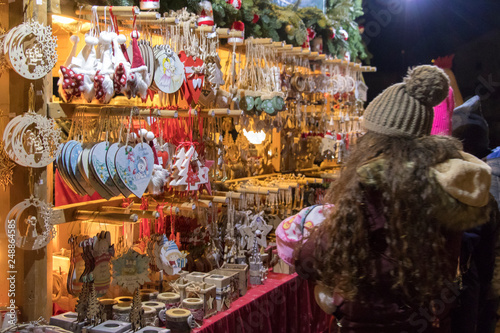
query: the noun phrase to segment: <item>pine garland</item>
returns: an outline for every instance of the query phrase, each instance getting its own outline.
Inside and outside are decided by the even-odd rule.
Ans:
[[[245,25],[245,36],[271,38],[275,41],[283,40],[296,46],[300,46],[307,40],[307,28],[312,27],[318,36],[323,37],[324,52],[342,59],[346,50],[351,53],[351,59],[369,59],[369,54],[362,39],[356,19],[363,15],[362,0],[326,0],[326,13],[316,7],[298,8],[300,0],[293,5],[282,7],[276,5],[267,0],[242,0],[242,8],[238,11],[224,0],[211,0],[215,22],[220,27],[230,27],[234,21],[242,21]],[[199,13],[199,0],[178,0],[174,1],[160,0],[160,13],[181,9],[185,7],[191,12]],[[139,0],[98,0],[104,5],[139,5]],[[346,42],[338,32],[341,27],[348,32],[349,37]],[[258,21],[253,24],[254,16],[258,14]],[[94,5],[95,1],[86,0]],[[332,39],[333,29],[336,33]]]

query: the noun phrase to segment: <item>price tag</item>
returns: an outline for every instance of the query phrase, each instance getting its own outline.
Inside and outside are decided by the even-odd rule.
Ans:
[[[36,0],[36,4],[38,5],[42,5],[43,3],[43,1],[41,0]]]
[[[162,164],[163,166],[163,159],[160,155],[158,158],[158,161],[161,166]]]

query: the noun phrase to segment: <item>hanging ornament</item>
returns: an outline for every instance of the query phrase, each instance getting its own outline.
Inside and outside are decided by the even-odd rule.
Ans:
[[[142,255],[130,248],[126,253],[122,254],[119,258],[112,260],[113,268],[113,279],[112,284],[121,286],[131,292],[133,292],[142,285],[147,282],[151,282],[148,276],[149,259],[146,255]]]
[[[293,35],[294,31],[294,26],[292,24],[288,24],[285,28],[285,32],[289,35]]]
[[[226,0],[226,3],[232,5],[234,9],[239,10],[241,9],[242,5],[242,0]]]
[[[187,265],[186,253],[179,251],[178,246],[174,240],[169,241],[165,235],[163,235],[162,239],[158,242],[158,246],[155,247],[155,255],[157,259],[156,263],[159,269],[163,270],[166,274],[171,275],[179,274],[182,269]]]
[[[34,80],[40,79],[49,73],[57,62],[57,37],[52,36],[52,28],[34,20],[30,20],[10,30],[5,36],[3,43],[3,52],[8,63],[17,73],[27,79]]]
[[[113,78],[115,94],[122,94],[129,95],[127,81],[127,76],[131,69],[131,65],[127,59],[126,59],[121,46],[125,44],[126,40],[125,35],[120,34],[115,37],[113,41],[114,55],[114,76]]]
[[[128,82],[131,96],[134,97],[139,97],[145,101],[147,97],[147,91],[149,86],[149,82],[148,67],[146,66],[139,47],[138,42],[138,38],[140,37],[140,33],[135,29],[131,34],[133,55],[132,59],[131,72],[128,78]]]
[[[10,121],[5,129],[3,137],[5,151],[10,158],[18,164],[23,166],[35,168],[45,167],[54,161],[58,153],[61,139],[61,132],[54,120],[41,115],[34,112],[34,89],[32,84],[29,95],[29,110],[24,114],[16,117]]]
[[[51,222],[54,218],[53,210],[51,205],[32,196],[29,198],[19,203],[12,208],[7,215],[5,221],[5,226],[7,237],[15,243],[16,247],[26,250],[37,250],[44,247],[55,237],[56,231]],[[36,213],[32,215],[34,210]]]
[[[143,10],[159,9],[160,7],[160,1],[158,0],[141,0],[140,3],[140,9]]]
[[[112,42],[116,36],[115,32],[101,31],[99,38],[99,51],[101,56],[98,62],[97,70],[94,79],[95,96],[100,102],[105,104],[109,103],[114,94],[114,83],[111,76],[114,74],[113,53]]]
[[[256,24],[259,20],[260,18],[258,14],[254,14],[252,21],[253,24]]]
[[[347,31],[345,30],[341,27],[339,30],[339,33],[342,39],[345,39],[343,40],[347,41],[349,36],[348,35]]]
[[[113,256],[115,252],[114,247],[111,243],[111,235],[109,231],[103,231],[96,236],[96,240],[93,245],[92,255],[95,261],[95,267],[92,273],[93,275],[95,287],[96,292],[101,296],[105,294],[109,288],[111,282],[110,265],[110,261]]]
[[[212,5],[210,1],[204,0],[199,3],[199,5],[201,9],[201,11],[197,20],[199,26],[205,25],[209,26],[213,26],[214,25],[213,12]]]
[[[166,45],[158,45],[154,47],[155,58],[158,65],[155,70],[154,81],[154,86],[162,92],[170,94],[177,92],[181,87],[184,81],[185,76],[184,65],[180,60],[177,54],[171,50],[170,46]]]
[[[185,78],[185,83],[184,94],[186,99],[189,103],[193,102],[197,105],[204,83],[204,62],[201,58],[192,56],[192,55],[187,56],[185,52],[181,51],[179,54],[180,61],[184,64]],[[186,91],[188,92],[186,95]]]
[[[330,34],[330,39],[334,39],[336,36],[336,29],[334,27],[330,27],[331,35]]]
[[[307,28],[307,37],[305,42],[303,43],[302,48],[305,48],[310,49],[310,42],[315,38],[316,34],[316,33],[313,28]]]
[[[231,29],[233,31],[241,31],[244,35],[245,27],[245,26],[243,22],[241,21],[237,21],[232,24]],[[228,38],[228,44],[238,44],[243,43],[243,37],[230,37],[232,38]]]

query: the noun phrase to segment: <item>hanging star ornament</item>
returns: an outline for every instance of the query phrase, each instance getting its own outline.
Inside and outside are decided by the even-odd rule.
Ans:
[[[5,190],[7,186],[9,186],[13,184],[12,180],[13,170],[15,163],[11,160],[7,154],[4,149],[4,143],[1,139],[0,142],[0,185],[2,185],[4,189]]]

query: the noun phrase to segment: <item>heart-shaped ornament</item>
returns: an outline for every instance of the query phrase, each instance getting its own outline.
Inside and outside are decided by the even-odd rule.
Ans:
[[[203,65],[204,63],[201,58],[194,58],[191,56],[187,56],[182,50],[179,54],[180,61],[184,63],[185,77],[186,82],[189,93],[189,97],[185,97],[189,104],[193,101],[197,105],[204,83],[204,76],[203,72],[199,70]]]
[[[92,169],[96,176],[99,181],[104,187],[113,196],[119,196],[120,192],[113,181],[108,170],[106,163],[106,154],[109,147],[109,142],[105,141],[95,145],[91,153],[90,157]]]
[[[82,186],[78,183],[74,175],[71,171],[70,166],[70,160],[71,152],[74,147],[79,144],[77,141],[71,140],[65,146],[63,150],[62,156],[62,167],[67,178],[67,179],[72,186],[74,191],[81,196],[84,196],[86,193]]]
[[[94,168],[92,165],[92,161],[91,157],[95,148],[95,144],[90,150],[87,156],[84,161],[84,156],[82,157],[83,163],[87,162],[88,164],[88,176],[89,182],[99,195],[105,199],[109,200],[113,197],[112,193],[104,186],[103,186],[101,182],[98,178],[98,176],[95,172]]]
[[[69,166],[70,172],[74,177],[77,183],[82,187],[86,194],[92,196],[95,191],[90,185],[84,178],[81,173],[78,166],[78,162],[80,158],[83,151],[82,144],[78,142],[72,149],[70,155]]]
[[[108,148],[106,155],[106,165],[108,169],[111,178],[114,183],[119,190],[125,197],[129,197],[132,193],[125,185],[121,180],[117,173],[115,163],[115,157],[117,152],[121,146],[121,144],[115,143]]]
[[[154,154],[150,146],[145,143],[139,143],[133,148],[130,146],[124,146],[119,148],[115,156],[115,164],[118,175],[126,187],[139,198],[143,195],[150,181],[152,175],[154,163]]]

